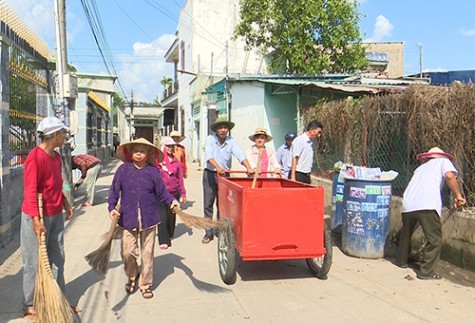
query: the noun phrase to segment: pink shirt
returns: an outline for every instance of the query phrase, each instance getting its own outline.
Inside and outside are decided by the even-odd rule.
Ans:
[[[184,185],[184,175],[183,170],[180,163],[177,158],[174,157],[170,160],[169,156],[164,156],[163,160],[158,166],[164,182],[166,188],[169,193],[175,196],[180,192],[182,197],[186,197],[186,191]]]

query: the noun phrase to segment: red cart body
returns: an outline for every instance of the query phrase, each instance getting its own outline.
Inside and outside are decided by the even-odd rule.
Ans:
[[[324,244],[324,188],[305,184],[280,178],[259,178],[254,189],[252,186],[253,178],[229,177],[218,176],[218,200],[221,219],[228,218],[232,224],[234,232],[235,247],[243,260],[300,259],[322,257],[326,252]]]

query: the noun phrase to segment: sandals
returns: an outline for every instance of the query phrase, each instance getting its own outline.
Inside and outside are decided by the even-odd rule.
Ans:
[[[417,278],[423,280],[438,280],[442,279],[442,276],[440,274],[432,272],[428,275],[417,274]]]
[[[138,285],[139,274],[138,273],[134,280],[133,281],[130,277],[127,283],[125,285],[125,289],[128,295],[129,294],[133,294],[136,290],[136,288]]]
[[[160,244],[159,247],[161,250],[167,250],[169,246],[167,245],[169,244]]]
[[[27,321],[28,322],[36,322],[37,320],[37,316],[36,312],[33,307],[28,307],[30,308],[25,308],[23,311],[23,319]]]
[[[152,291],[151,292],[150,288],[145,288],[147,289],[142,289],[141,291],[143,298],[148,299],[152,298],[154,295]]]

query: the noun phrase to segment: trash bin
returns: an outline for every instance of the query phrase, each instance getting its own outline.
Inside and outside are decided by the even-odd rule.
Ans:
[[[344,184],[344,179],[339,180],[340,172],[335,172],[333,176],[332,193],[332,205],[331,228],[333,232],[341,233],[341,228],[343,216],[343,206]]]
[[[391,187],[391,180],[368,180],[345,178],[343,204],[342,239],[342,248],[345,253],[349,255],[364,258],[380,258],[384,256],[384,248],[389,231],[390,221]]]

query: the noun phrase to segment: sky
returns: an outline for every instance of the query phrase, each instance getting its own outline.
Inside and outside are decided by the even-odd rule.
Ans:
[[[442,71],[475,69],[475,20],[473,16],[475,9],[475,0],[358,0],[361,16],[360,27],[363,41],[404,42],[405,71],[406,75],[419,73],[421,52],[423,71]],[[124,92],[119,94],[129,100],[133,91],[135,101],[151,102],[160,97],[163,90],[160,80],[165,76],[173,77],[173,64],[165,62],[164,55],[175,38],[180,10],[186,0],[95,0],[106,39]],[[67,18],[68,62],[76,67],[79,72],[108,74],[94,41],[82,4],[83,0],[66,1]],[[47,43],[51,51],[55,51],[53,4],[55,0],[3,0],[42,39]]]

